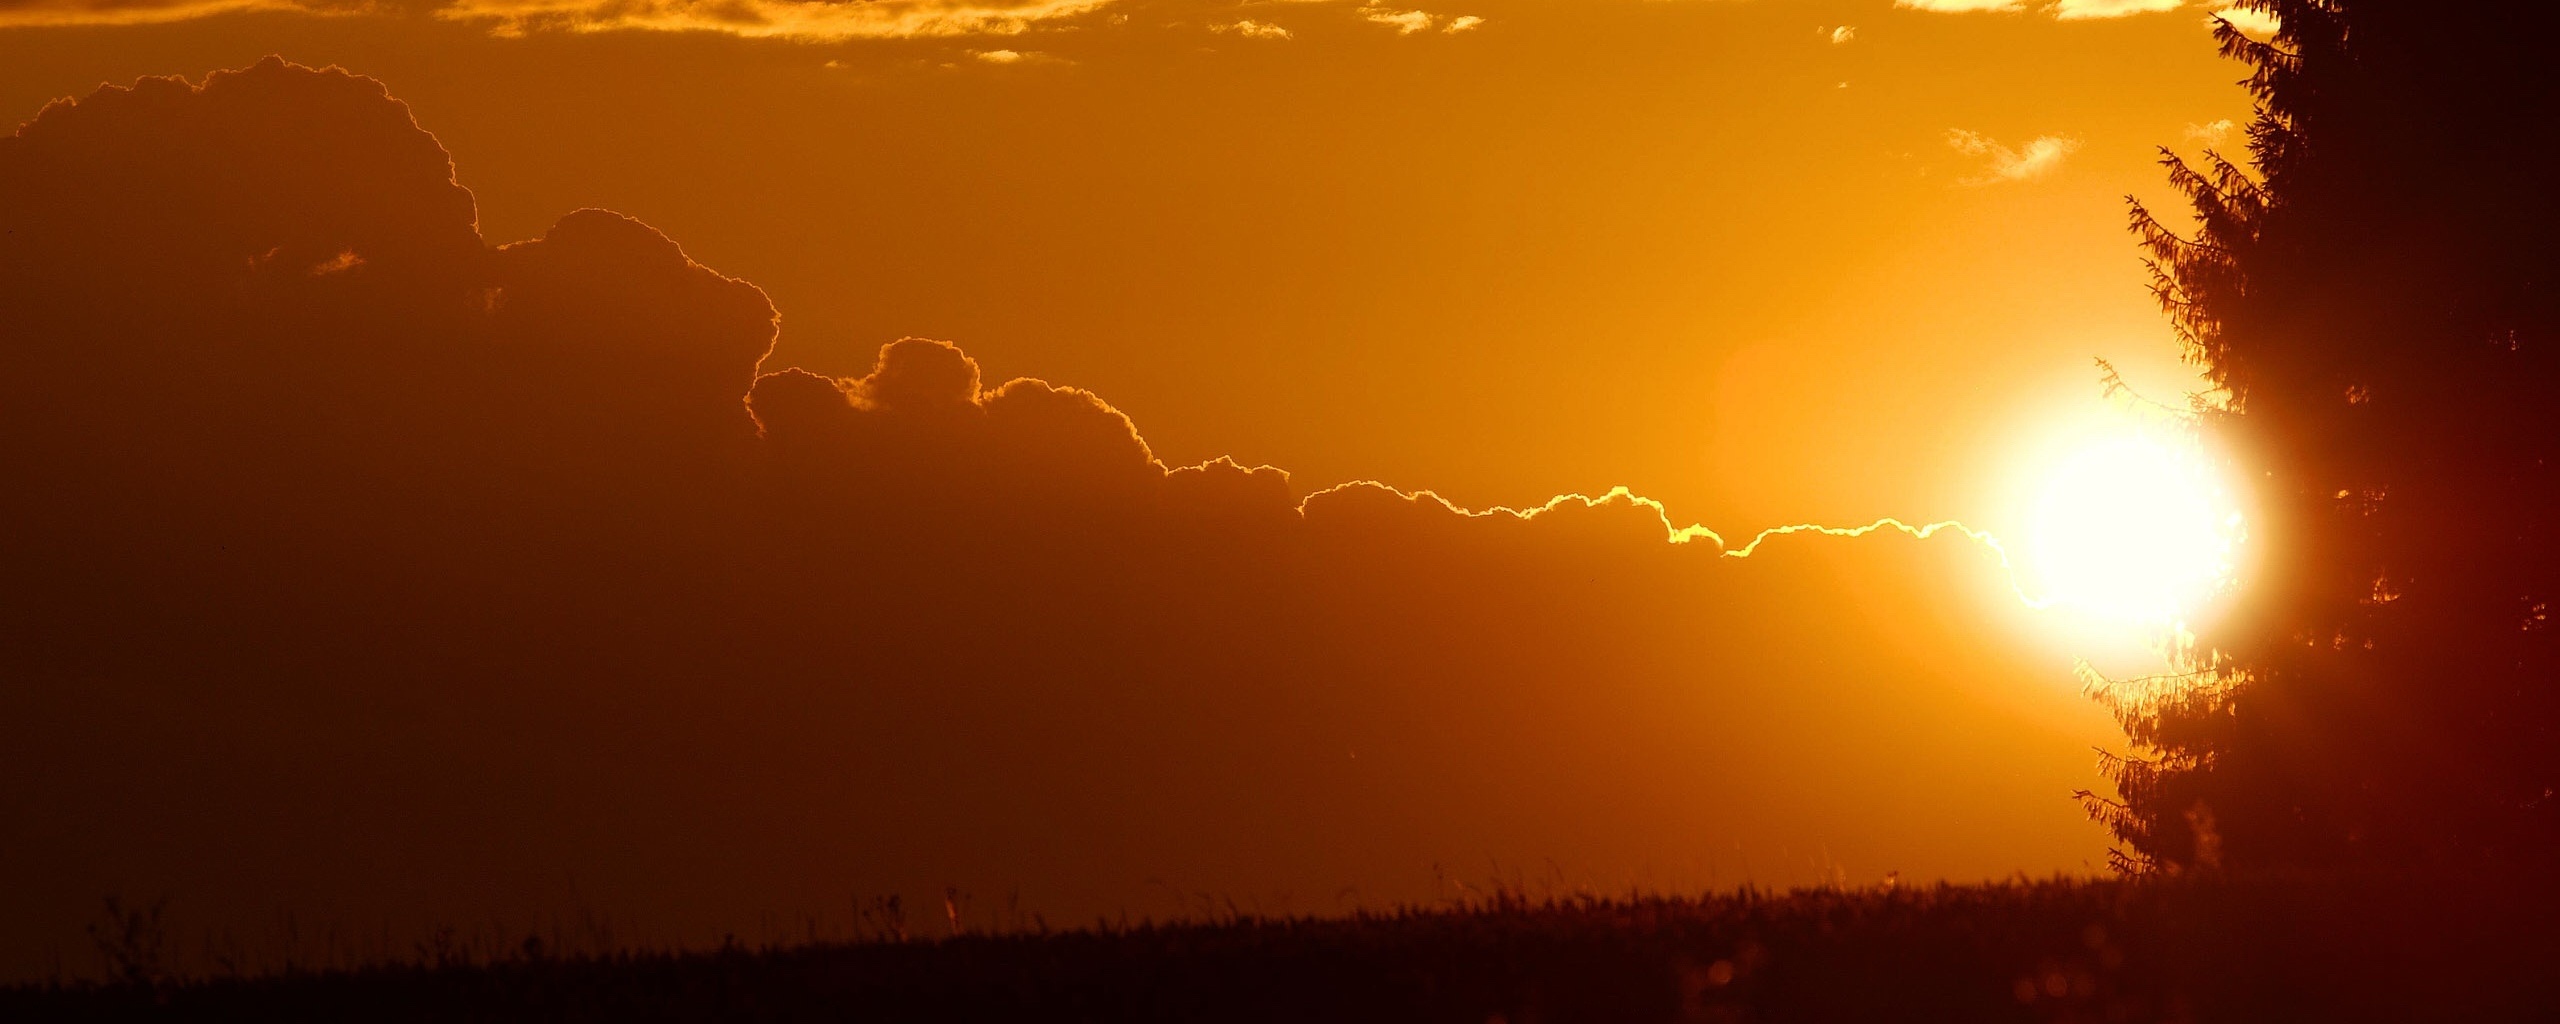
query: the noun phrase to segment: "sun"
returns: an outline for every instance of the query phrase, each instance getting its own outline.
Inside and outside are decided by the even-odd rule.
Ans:
[[[2243,522],[2229,489],[2193,439],[2147,431],[2129,431],[2092,438],[2056,461],[2045,478],[2028,520],[2027,567],[2044,600],[2058,607],[2116,621],[2151,626],[2178,626],[2230,582]]]

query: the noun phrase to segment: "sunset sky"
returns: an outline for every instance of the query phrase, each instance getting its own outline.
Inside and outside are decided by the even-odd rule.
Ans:
[[[1693,885],[2094,870],[2106,841],[2070,798],[2115,728],[2076,692],[2075,657],[2138,671],[2138,628],[2030,606],[2038,495],[2137,415],[2101,393],[2100,358],[2145,397],[2180,406],[2199,382],[2155,308],[2123,214],[2127,194],[2173,210],[2155,150],[2236,147],[2249,109],[2196,4],[2165,0],[1475,0],[1423,6],[1173,0],[296,3],[291,0],[0,0],[0,121],[138,78],[248,68],[267,55],[377,79],[449,156],[487,246],[553,236],[480,260],[431,160],[364,87],[265,66],[193,135],[196,98],[83,104],[60,134],[0,147],[0,179],[53,190],[8,214],[34,239],[108,237],[233,268],[314,243],[309,282],[413,273],[417,291],[293,294],[312,347],[128,349],[103,324],[213,294],[151,259],[0,250],[16,267],[72,267],[17,338],[81,337],[0,395],[124,395],[88,436],[32,411],[7,426],[46,452],[9,467],[79,494],[10,522],[75,538],[17,558],[76,596],[42,606],[5,718],[0,877],[42,879],[0,897],[0,958],[29,971],[111,891],[166,892],[204,921],[254,921],[284,905],[406,923],[535,914],[584,900],[683,936],[869,892],[963,884],[1082,918],[1216,892],[1312,910],[1431,896],[1432,867],[1553,862],[1576,885]],[[541,306],[488,301],[497,338],[661,338],[631,358],[533,345],[436,365],[446,275]],[[266,205],[86,183],[90,138],[125,138]],[[364,256],[354,234],[220,250],[235,209],[417,243],[415,257]],[[1769,528],[1867,523],[1964,523],[1930,539],[1780,535],[1745,559],[1719,557]],[[483,380],[474,358],[539,378],[522,391],[649,428],[640,442]],[[737,507],[685,497],[747,457],[786,464]],[[1534,508],[1623,487],[1633,495],[1519,521],[1440,508]],[[374,657],[417,690],[337,688]],[[762,289],[781,325],[756,382],[762,311],[736,281]],[[123,201],[222,227],[98,218]],[[323,437],[394,438],[391,457],[348,456]],[[83,544],[139,553],[103,572],[66,554]],[[453,396],[503,393],[485,426]]]
[[[2192,381],[2151,304],[2121,217],[2124,195],[2164,196],[2154,148],[2192,149],[2247,106],[2194,5],[1929,3],[1709,0],[1502,2],[1408,14],[1345,3],[889,2],[865,5],[469,3],[355,14],[246,13],[131,27],[7,29],[0,106],[20,116],[104,82],[244,65],[269,52],[384,79],[452,153],[492,242],[532,237],[565,210],[601,205],[668,231],[697,259],[766,288],[785,315],[780,363],[853,374],[883,340],[910,334],[959,341],[994,372],[1071,382],[1109,397],[1173,463],[1224,455],[1288,468],[1302,484],[1374,478],[1481,507],[1625,485],[1723,533],[1789,522],[1954,519],[2015,531],[2008,477],[2032,435],[2099,401],[2093,357],[2108,357],[2144,390],[2172,400]],[[37,2],[0,6],[0,24],[160,20],[158,5]],[[171,3],[167,18],[296,4]],[[625,20],[578,13],[610,6],[661,12]]]

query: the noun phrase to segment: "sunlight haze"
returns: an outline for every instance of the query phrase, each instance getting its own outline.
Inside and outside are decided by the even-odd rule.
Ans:
[[[2203,385],[2149,293],[2125,198],[2175,209],[2157,149],[2237,148],[2250,107],[2198,4],[2161,0],[1494,0],[1444,5],[1126,0],[584,3],[577,0],[44,0],[0,7],[0,164],[0,331],[20,344],[0,384],[14,544],[0,732],[0,879],[44,878],[0,891],[0,969],[33,973],[114,894],[168,894],[189,925],[263,935],[287,912],[387,935],[602,907],[638,935],[701,943],[753,923],[850,912],[847,893],[977,901],[1079,922],[1229,903],[1324,913],[1439,898],[1455,878],[1545,863],[1559,884],[1601,890],[2097,873],[2109,846],[2077,797],[2124,736],[2073,671],[2156,672],[2156,634],[2230,575],[2228,500],[2187,453],[2127,435],[2099,360],[2144,397],[2181,408]]]

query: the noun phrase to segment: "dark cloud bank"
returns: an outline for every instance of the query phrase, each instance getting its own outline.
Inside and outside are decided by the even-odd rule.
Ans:
[[[169,895],[177,924],[257,936],[287,913],[371,933],[600,911],[635,937],[700,938],[810,911],[843,917],[854,894],[967,888],[983,910],[1011,890],[1056,920],[1169,909],[1174,891],[1302,912],[1433,896],[1431,865],[1479,879],[1501,865],[1601,885],[1991,875],[2077,866],[2099,843],[2066,796],[2091,775],[2069,685],[1985,634],[1979,596],[2005,587],[1987,556],[1961,538],[1779,539],[1754,559],[1723,559],[1710,536],[1676,544],[1659,508],[1626,497],[1479,516],[1365,483],[1299,497],[1278,470],[1159,465],[1127,418],[1090,393],[1027,379],[992,385],[957,347],[901,340],[858,378],[765,368],[778,317],[758,288],[703,267],[647,225],[601,210],[570,213],[539,240],[489,247],[445,151],[373,80],[272,62],[193,85],[164,78],[54,106],[0,144],[0,575],[0,956],[15,975],[73,949],[103,894]]]

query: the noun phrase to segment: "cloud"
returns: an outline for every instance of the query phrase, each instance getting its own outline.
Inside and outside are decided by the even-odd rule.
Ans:
[[[1942,13],[2017,13],[2032,9],[2060,20],[2108,19],[2175,10],[2185,6],[2184,0],[2032,0],[1895,0],[1895,8]]]
[[[2219,145],[2227,139],[2237,126],[2232,119],[2225,118],[2205,123],[2191,123],[2186,126],[2183,133],[2187,140],[2209,146]]]
[[[1040,51],[1005,49],[970,50],[971,58],[982,63],[1004,66],[1047,65],[1064,65],[1074,63],[1063,57]]]
[[[1854,41],[1857,36],[1857,29],[1853,26],[1842,25],[1817,27],[1817,34],[1826,38],[1834,45],[1844,45]]]
[[[547,32],[651,31],[720,33],[746,37],[814,41],[1016,35],[1079,18],[1107,7],[1111,0],[672,0],[455,0],[428,6],[436,18],[482,25],[502,37]],[[372,0],[22,0],[0,5],[0,27],[140,24],[179,21],[240,12],[284,12],[315,15],[392,15],[405,8]]]
[[[546,32],[655,31],[663,32],[711,32],[754,38],[818,41],[1017,35],[1091,14],[1109,5],[1113,0],[805,0],[460,0],[435,9],[438,18],[484,25],[493,33],[510,36]]]
[[[1041,29],[1065,27],[1114,5],[1119,0],[442,0],[425,8],[438,18],[484,26],[494,34],[511,37],[546,32],[703,32],[808,42],[1017,35]],[[153,24],[248,12],[280,12],[313,15],[387,15],[406,8],[379,0],[17,0],[0,5],[0,27]],[[1431,31],[1454,35],[1480,27],[1487,19],[1476,15],[1441,16],[1420,10],[1402,10],[1371,2],[1357,8],[1364,19],[1408,35]],[[2112,18],[2181,8],[2183,0],[2055,0],[2032,6],[2061,20]],[[2031,0],[1894,0],[1896,8],[1945,13],[2029,11]],[[1212,27],[1249,38],[1287,39],[1288,29],[1250,18]],[[2218,11],[2255,35],[2273,32],[2273,17],[2245,9]],[[1834,44],[1855,39],[1854,26],[1824,28]]]
[[[1485,18],[1472,15],[1463,15],[1446,18],[1421,10],[1399,10],[1369,2],[1357,10],[1360,16],[1368,22],[1393,28],[1400,35],[1411,35],[1431,31],[1436,27],[1441,34],[1458,34],[1476,29],[1486,22]]]
[[[1964,155],[1987,157],[1989,162],[1983,174],[1965,179],[1963,183],[1973,185],[2032,180],[2043,177],[2058,168],[2066,158],[2080,148],[2081,143],[2073,137],[2055,135],[2039,136],[2014,149],[1975,132],[1961,129],[1949,129],[1946,136],[1949,147]]]
[[[421,7],[435,18],[479,26],[496,36],[517,37],[548,33],[649,32],[706,33],[815,43],[852,40],[1004,37],[1071,28],[1115,5],[1120,0],[441,0]],[[178,21],[242,12],[281,12],[311,15],[396,15],[409,8],[380,0],[21,0],[0,4],[0,27],[143,24]],[[1394,29],[1399,35],[1465,33],[1483,26],[1487,19],[1476,15],[1444,16],[1421,10],[1404,10],[1369,2],[1355,9],[1363,20]],[[1250,18],[1211,26],[1212,31],[1265,40],[1288,40],[1294,33],[1280,25]],[[1014,48],[993,48],[975,53],[1034,55]],[[1007,63],[1002,57],[977,56],[990,63]],[[1112,23],[1126,22],[1125,14],[1109,14]]]
[[[2023,0],[1895,0],[1894,7],[1901,9],[1946,13],[2013,12],[2025,9]]]
[[[1394,28],[1400,35],[1409,35],[1430,30],[1436,22],[1435,15],[1419,10],[1398,11],[1387,7],[1365,6],[1360,9],[1361,16],[1369,22]]]
[[[2059,0],[2049,9],[2058,20],[2108,19],[2174,10],[2184,6],[2184,0]]]
[[[1239,35],[1245,38],[1279,41],[1293,39],[1293,33],[1279,25],[1247,19],[1212,27],[1213,32]]]
[[[244,12],[279,11],[311,14],[359,13],[367,8],[364,4],[326,5],[293,0],[15,0],[0,5],[0,28],[90,25],[132,25],[166,23]]]
[[[569,212],[539,238],[492,246],[447,153],[377,81],[273,61],[192,83],[160,77],[51,106],[0,145],[0,465],[0,579],[0,806],[10,809],[0,897],[0,974],[41,971],[47,946],[77,940],[100,891],[168,892],[211,932],[322,911],[400,937],[450,923],[597,910],[663,941],[712,941],[760,909],[838,906],[847,891],[1019,890],[1051,917],[1154,911],[1165,887],[1253,896],[1357,889],[1372,903],[1431,899],[1431,863],[1543,861],[1612,887],[1684,851],[1742,849],[1762,883],[1905,874],[1973,878],[2072,868],[2104,845],[2066,798],[2113,727],[2036,658],[1985,642],[1985,609],[2017,609],[1995,551],[1957,532],[1769,533],[1732,559],[1717,536],[1624,489],[1476,510],[1377,482],[1305,490],[1281,470],[1229,460],[1167,466],[1123,410],[1079,387],[994,373],[950,342],[893,340],[861,367],[768,366],[781,316],[760,288],[707,267],[650,225],[600,209]],[[1731,860],[1695,880],[1739,881]]]
[[[2227,21],[2244,34],[2261,39],[2273,37],[2281,30],[2281,22],[2278,16],[2270,12],[2248,7],[2232,6],[2211,12],[2205,22],[2210,27],[2218,21]]]

